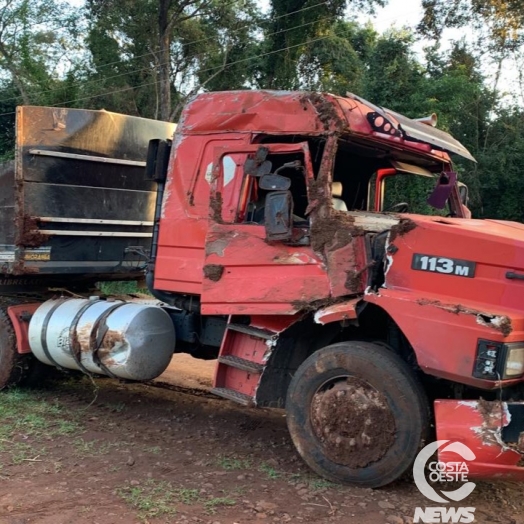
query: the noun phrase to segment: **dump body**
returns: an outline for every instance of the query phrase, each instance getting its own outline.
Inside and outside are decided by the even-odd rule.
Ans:
[[[75,276],[88,275],[102,279],[127,278],[141,274],[150,249],[156,186],[143,177],[149,139],[170,139],[176,127],[172,124],[101,111],[23,106],[17,109],[15,161],[4,164],[0,169],[0,273],[4,275]]]

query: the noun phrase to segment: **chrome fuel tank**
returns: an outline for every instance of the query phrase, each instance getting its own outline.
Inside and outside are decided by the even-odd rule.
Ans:
[[[167,368],[173,354],[175,345],[175,333],[173,324],[168,314],[159,307],[145,304],[101,300],[96,297],[92,299],[64,298],[50,300],[42,304],[33,315],[29,327],[29,342],[34,355],[43,363],[69,369],[76,369],[88,373],[100,374],[133,380],[149,380],[158,376]]]

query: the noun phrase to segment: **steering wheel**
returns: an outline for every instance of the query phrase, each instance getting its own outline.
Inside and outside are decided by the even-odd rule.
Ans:
[[[391,208],[387,211],[393,212],[402,213],[407,213],[409,210],[409,204],[406,202],[401,202],[389,207]]]

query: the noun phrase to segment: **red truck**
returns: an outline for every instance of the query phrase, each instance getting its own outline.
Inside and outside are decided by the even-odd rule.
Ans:
[[[217,358],[213,393],[244,405],[285,408],[290,434],[301,457],[318,474],[335,481],[373,487],[388,484],[406,472],[427,439],[456,440],[468,445],[477,458],[468,464],[470,477],[524,478],[524,404],[522,400],[524,377],[524,227],[520,223],[470,219],[465,187],[458,182],[449,154],[473,159],[467,150],[447,133],[372,104],[350,93],[345,97],[309,92],[238,91],[200,94],[185,107],[176,131],[168,124],[99,111],[27,107],[18,108],[16,159],[0,171],[2,219],[0,223],[1,298],[0,325],[0,387],[17,384],[47,365],[134,380],[148,380],[162,373],[174,352],[187,352],[197,358]],[[143,278],[155,300],[114,300],[92,292],[95,282]],[[391,187],[409,187],[422,179],[433,187],[423,214],[415,214],[407,202],[391,200]],[[443,453],[442,462],[454,460]]]

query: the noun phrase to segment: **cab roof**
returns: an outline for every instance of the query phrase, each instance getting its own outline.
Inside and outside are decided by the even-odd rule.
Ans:
[[[303,135],[318,136],[336,132],[398,149],[413,150],[428,154],[434,154],[439,151],[456,154],[474,161],[473,157],[465,147],[448,133],[373,104],[351,93],[341,97],[326,93],[299,91],[244,90],[203,93],[193,98],[183,111],[177,132],[186,135],[224,133],[243,133],[279,135]]]

